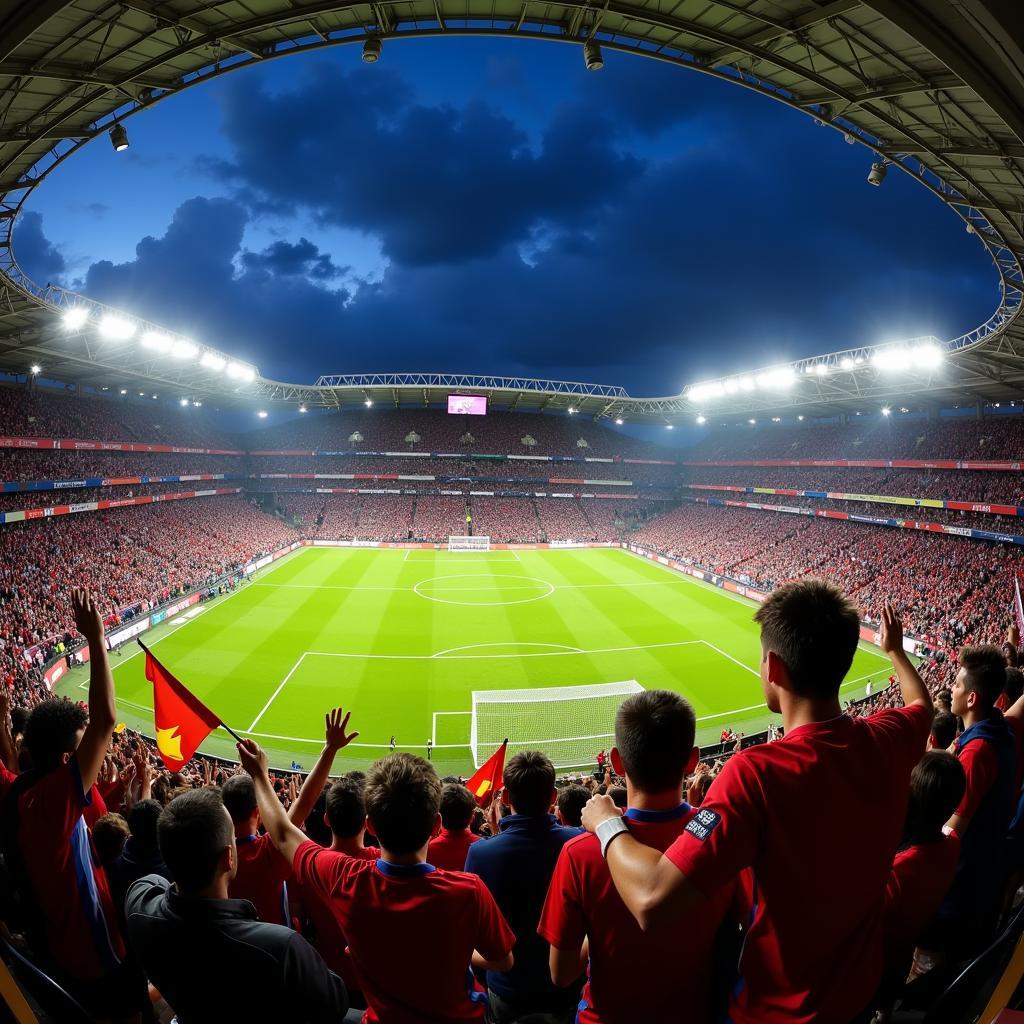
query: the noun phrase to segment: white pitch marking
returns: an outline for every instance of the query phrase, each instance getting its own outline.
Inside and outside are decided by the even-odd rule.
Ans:
[[[265,713],[306,657],[308,652],[303,652],[291,669],[268,700],[247,730],[246,732],[251,733]]]
[[[520,654],[453,655],[445,660],[481,660],[511,658],[524,658],[570,656],[638,651],[703,644],[703,640],[692,640],[661,643],[575,651],[571,650],[562,650]],[[307,651],[306,655],[345,658],[360,658],[374,660],[429,660],[435,658],[435,654],[423,655],[395,654],[365,654],[346,652],[333,652]]]
[[[534,642],[497,642],[489,643],[465,645],[444,650],[431,655],[433,660],[455,652],[480,648],[501,647],[537,647],[556,648],[564,652],[582,654],[587,653],[579,648],[568,645]]]

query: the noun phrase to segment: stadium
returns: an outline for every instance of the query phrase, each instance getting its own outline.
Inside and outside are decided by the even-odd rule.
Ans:
[[[1024,1021],[1024,677],[1021,673],[1024,478],[1024,21],[1015,4],[993,0],[785,0],[675,5],[227,0],[41,0],[0,6],[0,674],[0,1020],[17,1022],[297,1020],[378,1022],[852,1024]],[[96,262],[79,276],[38,239],[37,200],[89,163],[120,161],[153,116],[236,77],[351,45],[369,66],[409,40],[444,38],[453,53],[477,38],[561,42],[586,71],[609,77],[621,55],[799,114],[808,151],[826,134],[862,158],[868,194],[910,181],[996,279],[995,308],[954,336],[891,337],[784,360],[764,341],[733,353],[724,339],[689,344],[691,377],[651,398],[587,372],[587,329],[552,356],[542,324],[515,357],[523,375],[476,373],[500,362],[474,339],[475,365],[451,366],[456,341],[428,346],[409,322],[420,370],[329,373],[386,351],[390,320],[332,348],[313,345],[314,314],[273,345],[271,369],[210,320],[162,282],[134,309],[99,287],[127,266]],[[305,282],[336,281],[346,317],[382,285],[367,272],[359,288],[303,235]],[[736,240],[734,304],[756,294],[751,224],[719,220]],[[635,362],[665,358],[645,379],[671,380],[670,360],[648,318],[635,311]],[[550,223],[561,197],[545,202],[522,259],[533,268],[562,245]],[[252,223],[232,274],[266,274],[279,240],[257,253]],[[267,218],[270,203],[212,157],[208,165]],[[488,224],[428,221],[429,235],[486,233]],[[256,282],[285,302],[294,270]],[[576,259],[600,234],[588,224],[568,247]],[[198,252],[198,281],[229,291]],[[138,267],[172,236],[138,242]],[[502,161],[526,177],[525,141]],[[308,358],[338,360],[305,384]],[[418,269],[444,292],[433,254]],[[576,380],[545,376],[550,366],[580,367]],[[959,290],[953,255],[939,290]],[[267,115],[282,94],[254,88]],[[864,271],[882,306],[889,283]],[[400,134],[394,110],[379,137]]]

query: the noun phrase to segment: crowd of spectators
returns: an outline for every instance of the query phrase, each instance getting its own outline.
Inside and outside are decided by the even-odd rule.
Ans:
[[[243,1019],[389,1024],[523,1021],[625,1024],[666,1019],[683,1007],[696,1024],[727,1018],[739,1024],[864,1024],[899,1000],[925,1003],[990,941],[1013,885],[1007,853],[1024,761],[1024,678],[1014,677],[1020,637],[1011,630],[1004,647],[964,647],[943,685],[926,686],[904,651],[901,617],[885,602],[878,644],[893,666],[889,687],[858,707],[840,707],[839,686],[853,659],[861,628],[856,607],[833,585],[811,579],[781,587],[759,608],[766,704],[784,723],[766,742],[745,749],[737,736],[729,759],[699,764],[693,710],[677,693],[650,690],[625,699],[614,720],[615,748],[597,755],[597,777],[558,777],[544,751],[523,751],[506,762],[494,796],[479,803],[461,778],[439,779],[430,761],[400,751],[331,781],[338,753],[358,736],[359,715],[336,708],[325,717],[324,748],[306,778],[269,771],[265,752],[250,738],[238,743],[239,766],[197,758],[178,772],[167,771],[150,745],[128,730],[116,731],[117,710],[99,606],[81,589],[71,595],[75,631],[88,641],[91,658],[88,704],[46,698],[29,709],[0,689],[0,847],[9,896],[1,908],[8,931],[92,1014],[106,1021],[196,1023]]]
[[[199,455],[188,453],[162,453],[77,451],[52,449],[36,450],[0,448],[0,481],[9,482],[73,480],[88,478],[110,479],[146,476],[152,477],[212,474],[246,474],[250,471],[247,460],[240,456]]]

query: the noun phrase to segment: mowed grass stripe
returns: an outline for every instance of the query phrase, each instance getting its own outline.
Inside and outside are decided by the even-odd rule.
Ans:
[[[309,768],[321,741],[324,711],[338,703],[351,708],[362,747],[344,752],[338,767],[368,764],[394,734],[401,748],[423,750],[436,711],[469,711],[472,689],[588,684],[636,678],[644,688],[664,687],[686,694],[705,721],[698,734],[703,743],[715,738],[725,723],[751,731],[767,723],[758,678],[759,642],[751,605],[619,550],[521,551],[517,561],[440,553],[430,559],[405,559],[405,551],[308,548],[261,574],[256,584],[212,606],[187,625],[163,638],[156,653],[233,727],[247,728],[293,667],[295,672],[262,717],[256,731],[295,740],[262,739],[276,765],[287,766],[295,756]],[[135,658],[115,670],[124,719],[152,734],[151,689],[143,674],[143,659]],[[528,596],[522,576],[547,581],[557,588],[548,598],[513,604],[475,603]],[[467,749],[435,750],[435,762],[442,771],[467,772],[471,766]],[[468,739],[469,717],[439,719],[438,743]],[[454,577],[424,591],[444,598],[444,586],[473,588],[447,594],[465,605],[428,600],[413,591],[415,585],[436,576]],[[859,650],[849,678],[887,674],[879,657]],[[216,733],[205,749],[230,757],[234,744]],[[586,709],[568,704],[565,721],[574,723]],[[749,668],[731,662],[706,644],[711,643]],[[81,698],[79,671],[69,684]],[[346,657],[301,656],[309,650]],[[848,696],[864,691],[858,682]]]

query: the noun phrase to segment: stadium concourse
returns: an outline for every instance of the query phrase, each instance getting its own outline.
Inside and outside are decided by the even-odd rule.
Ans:
[[[298,544],[438,544],[468,530],[495,543],[621,545],[760,600],[810,576],[836,583],[860,610],[840,606],[820,620],[796,598],[760,620],[765,644],[796,671],[802,643],[825,665],[852,615],[853,638],[875,638],[892,660],[889,683],[866,699],[844,702],[849,761],[794,766],[794,810],[830,771],[854,772],[860,780],[835,814],[875,820],[874,843],[860,842],[845,873],[884,880],[902,832],[888,887],[885,950],[851,960],[834,987],[807,976],[799,998],[819,1007],[802,1017],[779,991],[774,1012],[732,1010],[734,1021],[852,1021],[860,1011],[886,1013],[899,994],[926,1005],[992,937],[1012,891],[1010,821],[1024,765],[1022,685],[1011,604],[1021,561],[1021,422],[1010,416],[717,429],[689,450],[658,448],[583,419],[496,412],[469,433],[440,411],[373,410],[316,414],[248,434],[227,434],[199,409],[178,410],[140,400],[3,387],[0,451],[0,694],[7,877],[43,906],[42,933],[13,906],[8,923],[49,954],[44,966],[99,1018],[157,1017],[205,1020],[187,986],[154,957],[170,934],[135,923],[162,911],[136,887],[127,900],[129,957],[122,946],[123,901],[132,880],[148,873],[185,879],[187,858],[173,837],[219,830],[202,795],[220,785],[238,837],[239,875],[213,888],[254,902],[262,920],[299,928],[348,988],[314,964],[281,983],[320,1008],[293,1019],[335,1020],[365,999],[382,1022],[435,1019],[388,1007],[395,994],[372,961],[373,933],[347,911],[325,918],[315,905],[330,882],[310,840],[368,865],[381,854],[362,835],[367,813],[384,850],[420,843],[386,815],[388,798],[441,813],[444,829],[428,853],[441,867],[473,870],[487,886],[474,896],[492,922],[468,943],[496,1008],[525,1005],[568,1021],[580,1003],[581,963],[575,914],[601,916],[567,881],[576,857],[591,856],[577,838],[582,805],[596,794],[645,805],[644,779],[659,779],[691,808],[666,812],[662,850],[696,817],[668,853],[695,878],[704,878],[703,849],[719,850],[718,823],[731,820],[744,765],[781,732],[745,736],[725,719],[718,742],[690,761],[694,714],[679,697],[656,690],[630,697],[613,728],[620,753],[599,772],[557,774],[545,754],[518,754],[505,765],[506,820],[497,799],[481,811],[458,778],[440,789],[432,768],[397,754],[331,785],[328,776],[339,750],[371,723],[328,724],[323,755],[310,772],[266,772],[255,750],[242,750],[244,767],[203,755],[170,772],[150,739],[129,728],[113,733],[115,696],[104,696],[104,633],[116,642],[194,602],[231,592],[253,566]],[[92,798],[86,812],[97,912],[106,915],[106,962],[83,962],[55,932],[88,928],[69,892],[55,902],[41,891],[25,789],[61,730],[85,724],[74,704],[51,698],[50,686],[86,648],[92,654],[88,720],[106,731],[100,743],[87,729],[76,761]],[[671,999],[693,997],[694,1021],[708,1021],[726,988],[709,985],[714,932],[738,944],[724,892],[705,909],[702,929],[673,931]],[[620,1010],[601,973],[629,961],[623,949],[606,962],[591,936],[591,979],[582,997],[608,1009],[580,1020],[637,1021],[635,1003]],[[621,926],[649,957],[656,954],[625,908],[643,919],[622,840],[623,862],[613,866]],[[538,865],[510,887],[502,857],[533,857]],[[957,727],[963,726],[958,759],[934,750],[909,774],[925,747],[949,748]],[[798,883],[767,862],[762,885]],[[758,920],[749,935],[769,942],[777,925]],[[630,827],[661,820],[662,811],[635,811]],[[608,812],[604,802],[590,799],[590,828]],[[71,599],[76,587],[94,595],[94,611]],[[902,629],[924,680],[903,654]],[[650,1007],[643,1020],[678,1019]],[[997,698],[1009,725],[987,709]],[[765,967],[768,991],[783,977]],[[815,608],[839,599],[822,590]],[[547,824],[553,794],[559,825]],[[811,620],[828,640],[803,632]],[[903,623],[885,618],[892,603]]]

